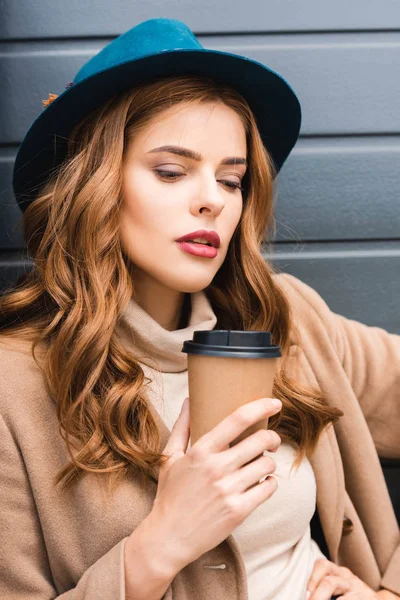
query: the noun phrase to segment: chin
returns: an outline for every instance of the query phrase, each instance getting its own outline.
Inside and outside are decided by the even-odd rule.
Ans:
[[[195,293],[201,291],[205,289],[209,286],[212,281],[212,280],[213,279],[202,282],[198,283],[199,282],[194,282],[192,283],[186,280],[181,285],[173,286],[174,288],[175,289],[183,293],[190,293],[188,294]]]

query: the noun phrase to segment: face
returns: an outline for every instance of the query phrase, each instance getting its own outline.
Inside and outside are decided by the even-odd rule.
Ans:
[[[239,118],[233,110],[223,104],[210,104],[195,106],[186,104],[169,108],[151,122],[131,140],[124,157],[123,172],[123,203],[121,209],[121,242],[125,253],[133,265],[133,279],[143,285],[157,283],[161,286],[175,291],[192,293],[203,289],[209,285],[225,259],[230,241],[240,219],[242,208],[242,192],[238,187],[246,171],[246,165],[230,160],[235,164],[222,164],[227,158],[246,159],[246,137],[244,128]],[[176,240],[182,236],[200,229],[216,231],[221,239],[217,255],[213,258],[192,255],[184,251]],[[153,151],[165,145],[183,148],[197,154],[197,159],[177,154],[171,151]]]

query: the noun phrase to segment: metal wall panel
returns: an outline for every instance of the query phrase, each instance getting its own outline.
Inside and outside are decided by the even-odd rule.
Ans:
[[[66,2],[43,0],[33,2],[29,0],[0,0],[0,35],[5,39],[114,35],[147,19],[159,17],[164,17],[182,20],[198,32],[211,33],[268,31],[275,32],[292,31],[375,30],[400,28],[400,10],[398,0],[385,0],[381,3],[371,0],[338,0],[331,2],[316,0],[267,0],[253,0],[249,2],[232,4],[229,0],[204,0],[200,3],[192,0],[168,0],[148,2],[132,2],[128,0],[70,0]]]
[[[307,139],[299,140],[293,152],[285,163],[279,176],[278,195],[275,214],[277,224],[276,241],[368,240],[400,238],[400,137],[368,137]]]
[[[1,5],[0,75],[5,93],[0,94],[0,242],[3,287],[19,273],[21,264],[14,251],[24,248],[21,214],[14,201],[11,186],[11,172],[16,149],[31,124],[43,109],[42,102],[49,92],[60,93],[83,63],[116,35],[145,19],[160,16],[179,18],[191,26],[205,47],[242,54],[269,65],[289,81],[299,96],[303,111],[301,138],[280,174],[277,186],[276,223],[276,261],[281,267],[315,286],[337,311],[372,324],[377,316],[368,294],[375,276],[386,277],[387,289],[396,281],[397,256],[382,256],[388,242],[400,240],[400,206],[398,177],[400,150],[400,77],[394,76],[400,60],[400,6],[396,0],[379,6],[373,2],[322,4],[316,0],[278,2],[273,0],[267,6],[261,1],[233,8],[222,1],[207,8],[207,4],[164,2],[161,15],[157,4],[146,5],[120,0],[116,2],[55,3],[2,0]],[[392,299],[395,291],[378,296],[381,306],[379,321],[396,332],[400,323]],[[355,253],[354,239],[366,244],[378,239],[368,260]],[[326,243],[346,244],[344,254],[326,255]],[[353,302],[357,294],[361,302]]]
[[[317,291],[325,300],[332,311],[371,326],[376,326],[400,335],[400,311],[399,307],[400,289],[400,240],[389,242],[354,242],[306,244],[280,244],[274,246],[273,252],[269,251],[264,254],[279,272],[290,273]]]
[[[199,36],[199,40],[207,48],[240,54],[265,64],[286,78],[300,99],[303,115],[301,132],[303,136],[374,134],[400,134],[400,76],[392,76],[396,65],[400,75],[400,32],[393,33],[293,35],[225,36],[215,37]],[[45,41],[3,44],[0,56],[0,76],[5,92],[0,97],[0,143],[17,143],[23,138],[30,125],[43,109],[42,99],[46,99],[49,93],[60,94],[85,62],[108,43],[109,39],[90,41]]]

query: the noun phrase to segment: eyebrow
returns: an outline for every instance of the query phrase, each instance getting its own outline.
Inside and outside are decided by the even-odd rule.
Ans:
[[[165,145],[154,149],[146,153],[167,152],[175,154],[198,161],[200,161],[203,159],[202,155],[196,152],[180,146],[169,145]],[[247,162],[245,158],[239,157],[225,157],[220,163],[224,165],[228,165],[243,164],[247,166]]]

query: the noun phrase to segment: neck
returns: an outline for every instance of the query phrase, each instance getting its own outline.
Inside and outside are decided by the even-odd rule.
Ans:
[[[139,306],[153,319],[162,327],[166,330],[171,331],[184,327],[188,319],[188,300],[190,308],[190,295],[167,287],[154,279],[147,277],[144,279],[141,275],[141,271],[136,271],[134,277],[134,293],[132,297]]]

